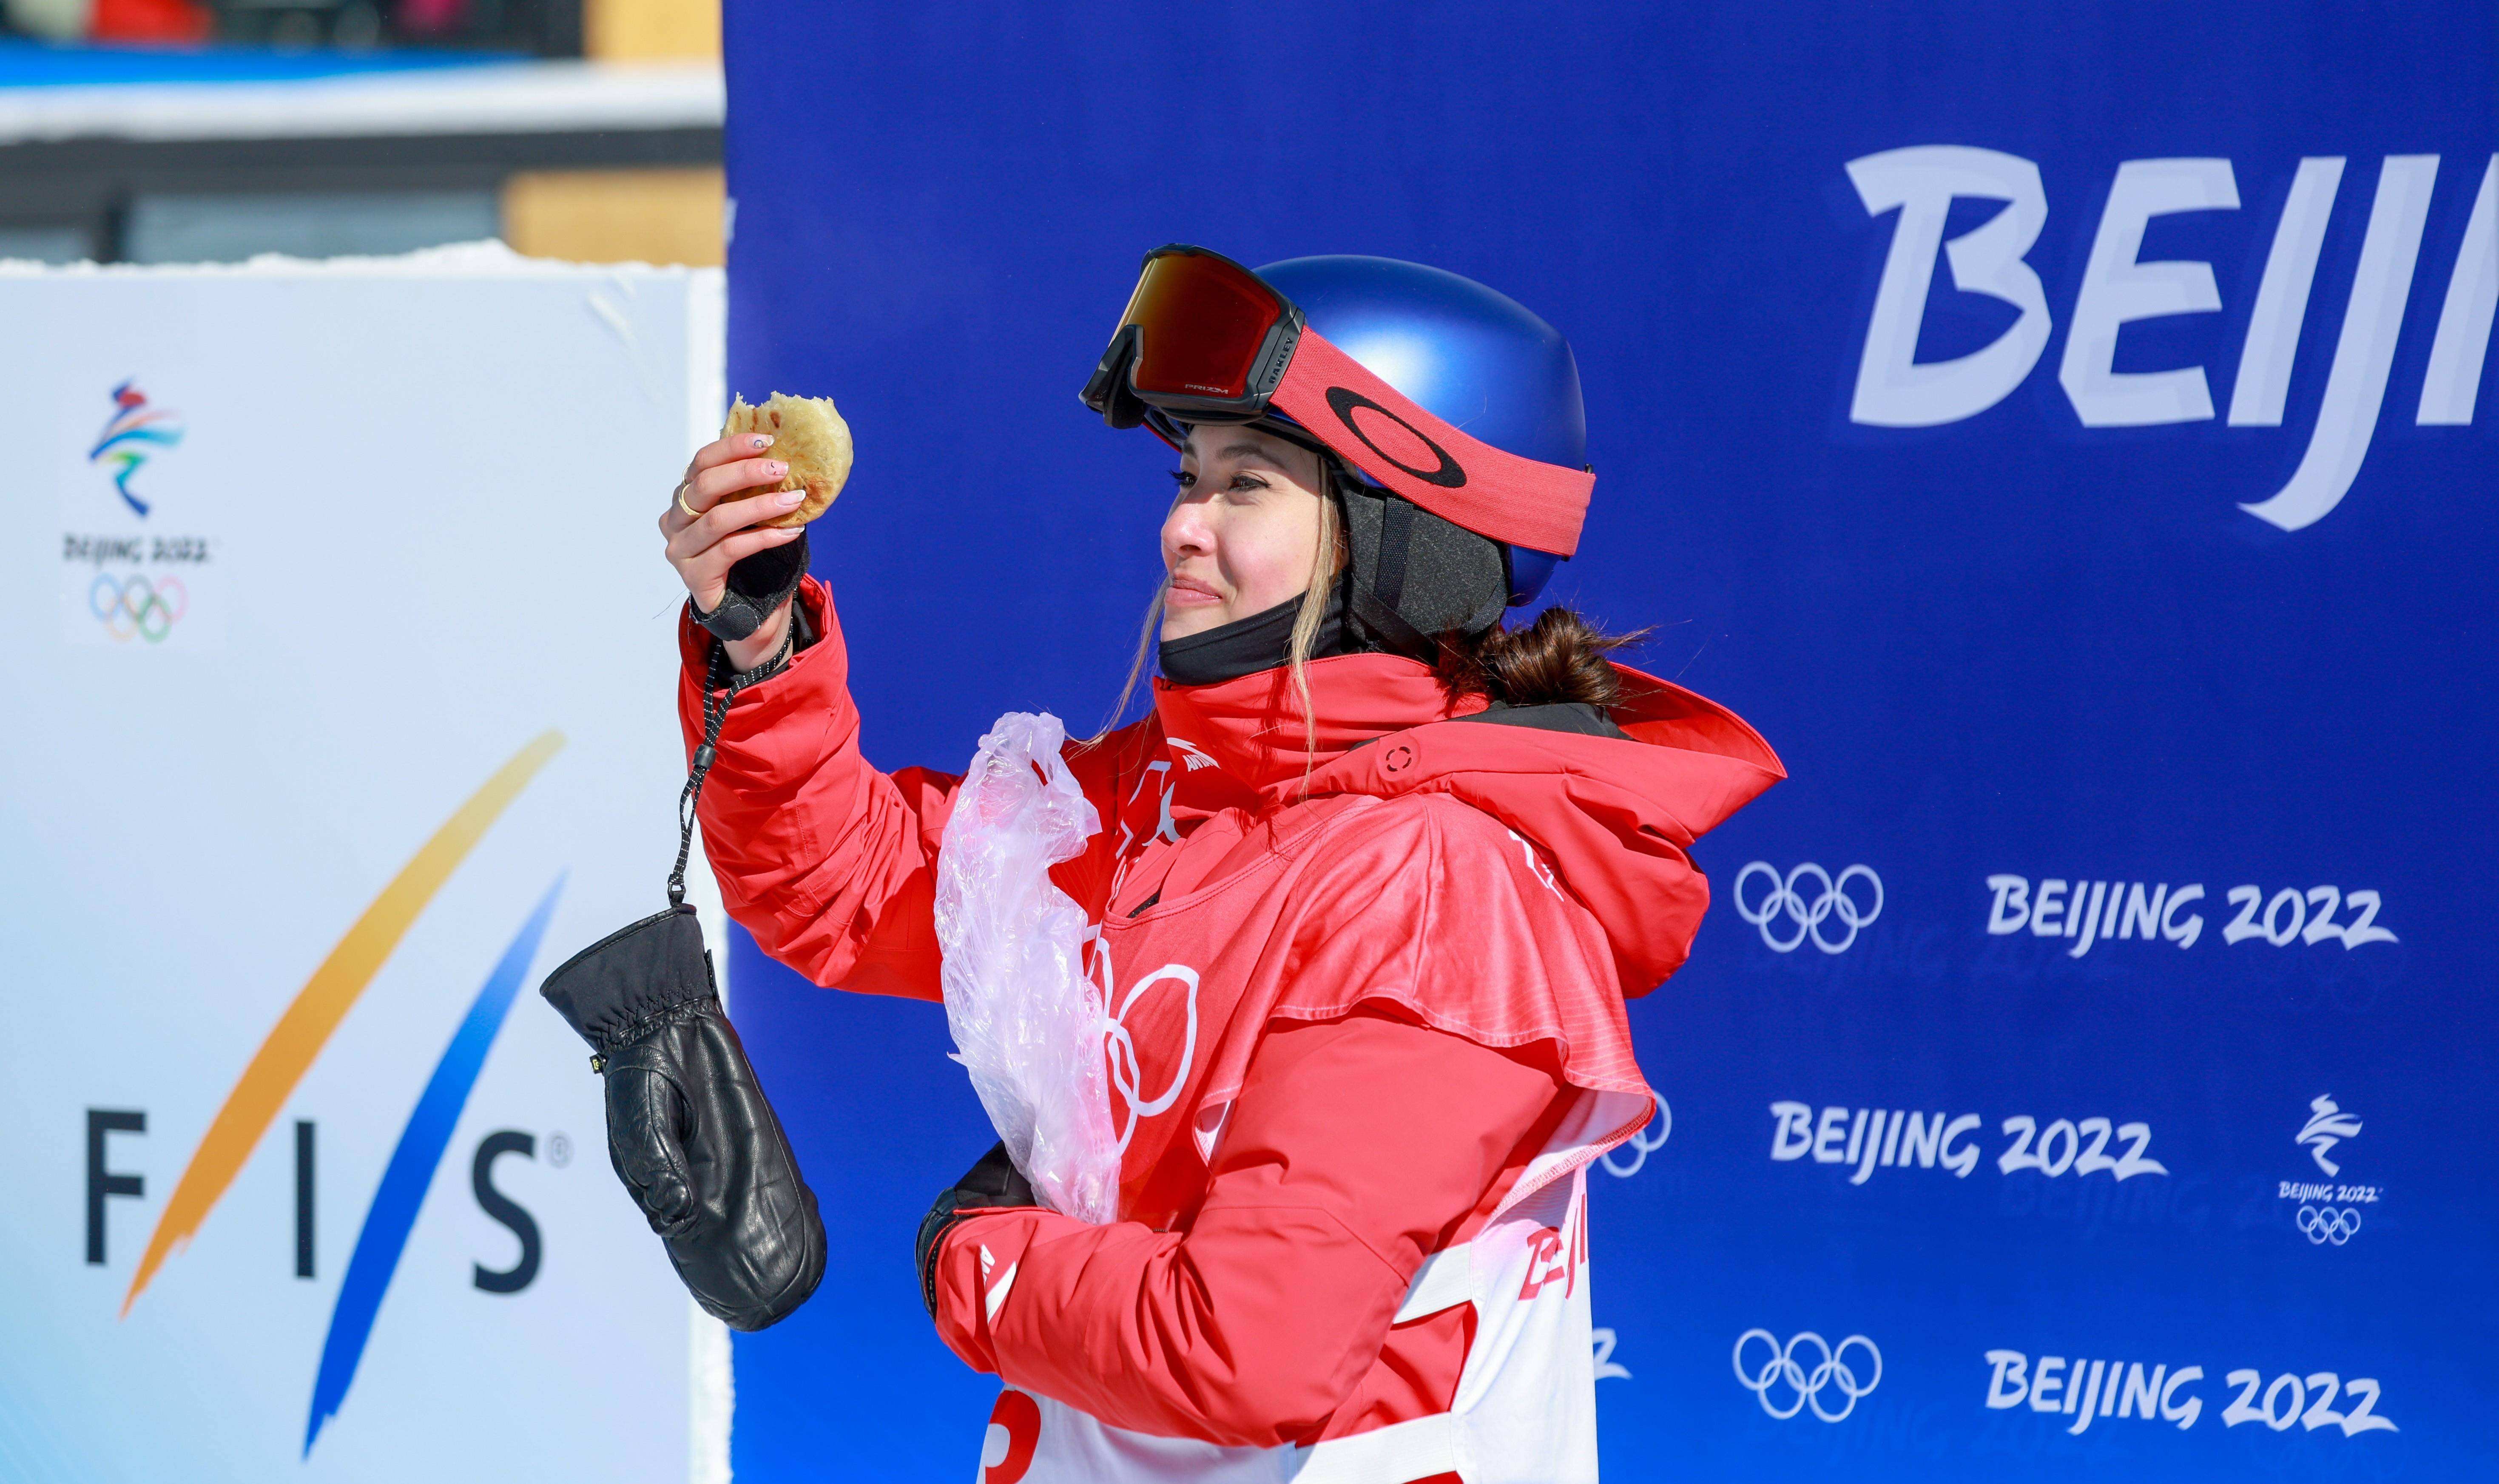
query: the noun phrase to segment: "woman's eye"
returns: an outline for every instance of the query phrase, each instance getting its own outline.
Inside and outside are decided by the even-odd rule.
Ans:
[[[1267,481],[1255,474],[1237,474],[1231,482],[1230,488],[1235,491],[1249,492],[1266,490],[1269,486]]]
[[[1196,481],[1195,473],[1183,469],[1175,469],[1170,472],[1178,488],[1185,491],[1193,488]]]

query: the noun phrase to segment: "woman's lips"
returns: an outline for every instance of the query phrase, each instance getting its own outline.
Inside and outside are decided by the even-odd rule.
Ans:
[[[1223,599],[1214,589],[1199,580],[1175,575],[1167,582],[1166,605],[1176,607],[1194,607],[1219,604]]]

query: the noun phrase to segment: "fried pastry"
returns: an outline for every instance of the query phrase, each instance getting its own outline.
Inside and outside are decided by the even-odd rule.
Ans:
[[[766,455],[787,465],[787,474],[775,488],[785,491],[805,488],[808,497],[788,514],[759,525],[784,528],[801,526],[822,514],[838,496],[852,468],[854,449],[850,431],[830,400],[789,396],[776,392],[758,407],[734,401],[722,434],[763,433],[775,438]]]

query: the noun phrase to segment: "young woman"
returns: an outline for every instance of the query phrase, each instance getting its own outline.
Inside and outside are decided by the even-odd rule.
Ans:
[[[1771,750],[1731,712],[1604,657],[1615,642],[1558,608],[1517,630],[1500,624],[1574,547],[1590,486],[1577,372],[1566,341],[1533,313],[1470,279],[1383,258],[1307,258],[1250,271],[1194,247],[1154,252],[1086,397],[1115,427],[1150,426],[1179,450],[1178,492],[1162,524],[1158,679],[1145,719],[1064,753],[1105,828],[1054,877],[1092,920],[1087,968],[1106,999],[1114,1125],[1123,1144],[1119,1221],[1096,1227],[1043,1209],[996,1153],[941,1197],[920,1236],[921,1279],[943,1341],[1004,1384],[982,1459],[986,1480],[1576,1480],[1596,1477],[1584,1168],[1652,1116],[1624,1009],[1681,964],[1708,895],[1685,851],[1783,773]],[[884,775],[864,761],[830,595],[811,579],[735,610],[730,567],[795,534],[749,528],[783,509],[768,447],[743,436],[703,448],[660,525],[690,593],[679,704],[692,747],[726,677],[747,681],[727,710],[699,816],[729,911],[775,956],[827,986],[938,999],[932,879],[957,778],[917,768]]]

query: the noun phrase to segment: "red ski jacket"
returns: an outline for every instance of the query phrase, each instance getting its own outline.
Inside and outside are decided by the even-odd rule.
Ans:
[[[1462,1303],[1410,1318],[1424,1267],[1645,1125],[1654,1106],[1630,1047],[1624,1000],[1657,985],[1682,963],[1708,898],[1686,849],[1784,773],[1770,748],[1729,711],[1631,669],[1608,727],[1586,707],[1489,711],[1479,695],[1451,703],[1420,662],[1362,654],[1309,663],[1313,738],[1285,670],[1192,689],[1157,683],[1152,716],[1064,757],[1104,828],[1053,877],[1095,924],[1087,962],[1110,1012],[1114,1127],[1123,1136],[1120,1222],[1097,1227],[1037,1208],[976,1215],[953,1229],[938,1260],[939,1332],[964,1361],[1036,1396],[1112,1430],[1233,1448],[1309,1447],[1450,1411],[1483,1307]],[[703,839],[729,911],[769,953],[826,986],[937,1000],[935,861],[958,779],[923,768],[882,774],[862,758],[844,643],[826,590],[809,578],[798,595],[824,637],[730,708],[699,808]],[[708,635],[683,622],[679,709],[690,751],[698,742]],[[1574,1231],[1559,1261],[1585,1260]]]

